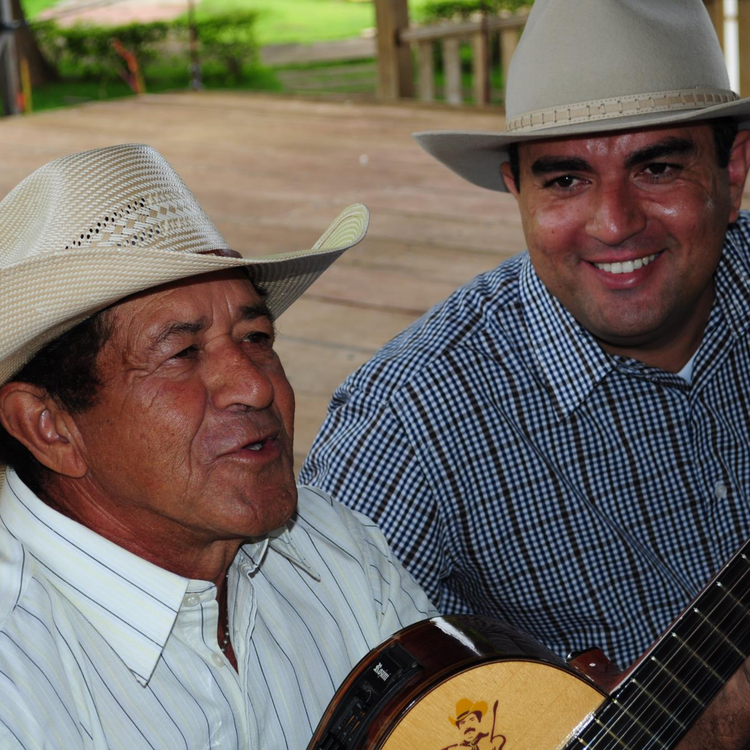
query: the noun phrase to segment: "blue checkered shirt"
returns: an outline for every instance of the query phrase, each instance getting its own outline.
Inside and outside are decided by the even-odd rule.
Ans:
[[[750,305],[750,213],[730,227],[716,275],[717,296],[695,359],[691,385],[678,376],[627,358],[608,355],[543,286],[524,252],[471,281],[395,338],[338,388],[300,477],[376,520],[398,556],[444,613],[488,613],[516,625],[561,655],[596,645],[624,668],[643,652],[750,534],[750,341],[747,333]]]

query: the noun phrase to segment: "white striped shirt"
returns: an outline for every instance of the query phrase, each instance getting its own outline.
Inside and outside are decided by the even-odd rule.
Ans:
[[[421,590],[394,559],[376,526],[317,491],[301,487],[295,521],[263,540],[243,546],[229,570],[228,585],[230,633],[239,671],[234,670],[218,647],[216,587],[210,582],[183,578],[143,560],[46,506],[9,470],[0,498],[0,749],[147,748],[304,749],[332,695],[358,660],[385,638],[407,624],[436,614]]]

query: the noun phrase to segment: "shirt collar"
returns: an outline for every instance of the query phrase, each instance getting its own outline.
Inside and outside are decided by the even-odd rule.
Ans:
[[[143,685],[148,683],[172,629],[189,581],[131,553],[46,505],[24,484],[13,470],[8,470],[0,496],[0,516],[10,531],[24,546],[36,561],[39,572],[67,598],[99,633]]]
[[[546,288],[537,275],[527,253],[521,273],[521,294],[525,319],[534,351],[554,399],[558,421],[562,421],[580,405],[600,381],[612,370],[618,367],[637,375],[653,374],[653,369],[635,360],[608,355],[593,338]],[[747,311],[750,301],[750,263],[746,248],[749,242],[747,222],[748,212],[742,212],[741,219],[728,228],[721,257],[715,273],[716,301],[732,331],[738,336],[745,333],[750,323]]]
[[[537,275],[527,254],[522,267],[520,279],[520,289],[523,312],[532,348],[547,382],[549,391],[553,397],[558,421],[562,421],[582,403],[593,389],[615,366],[615,362],[547,289]]]
[[[242,549],[249,560],[253,571],[260,567],[268,548],[272,549],[306,572],[316,581],[320,581],[321,577],[316,570],[309,562],[294,541],[291,531],[296,523],[293,517],[285,526],[273,531],[254,542],[244,545]]]
[[[27,487],[11,468],[0,491],[0,516],[12,535],[18,539],[37,562],[39,571],[74,605],[122,660],[142,685],[147,685],[169,637],[191,580],[174,574],[124,549],[48,506]],[[318,582],[321,578],[295,544],[290,531],[295,522],[291,520],[287,525],[242,548],[253,572],[260,567],[269,547],[305,571]]]

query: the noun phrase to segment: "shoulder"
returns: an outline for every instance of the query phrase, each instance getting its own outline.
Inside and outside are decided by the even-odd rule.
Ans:
[[[335,500],[327,493],[316,487],[301,485],[298,489],[298,505],[291,536],[299,538],[301,532],[319,549],[321,544],[347,554],[355,555],[360,559],[369,555],[373,544],[387,552],[387,544],[375,524],[365,516]]]
[[[3,632],[27,593],[29,583],[32,577],[34,565],[33,557],[27,553],[22,543],[10,533],[0,519],[0,573],[0,632]]]
[[[487,335],[491,336],[496,346],[502,347],[505,340],[514,338],[521,323],[520,290],[519,278],[528,254],[522,252],[492,270],[478,276],[435,306],[382,348],[363,366],[349,377],[334,395],[333,407],[337,400],[355,391],[366,392],[368,398],[380,402],[386,401],[426,369],[461,350],[482,349]]]
[[[353,583],[360,581],[363,587],[358,592],[369,591],[373,601],[380,606],[380,617],[389,617],[389,607],[402,624],[437,614],[421,589],[395,558],[380,528],[365,515],[345,506],[320,489],[308,486],[300,486],[298,508],[291,534],[298,551],[315,567],[319,561],[333,574],[339,586],[345,581]]]
[[[746,257],[750,251],[750,211],[741,210],[737,221],[729,225],[726,235],[727,242],[725,247],[733,248],[741,253]]]

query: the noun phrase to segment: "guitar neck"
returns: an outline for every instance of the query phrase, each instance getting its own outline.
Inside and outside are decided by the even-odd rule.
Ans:
[[[635,748],[639,750],[673,748],[750,653],[750,541],[730,561],[639,662],[624,681],[612,692],[611,699],[568,747],[613,748]]]

